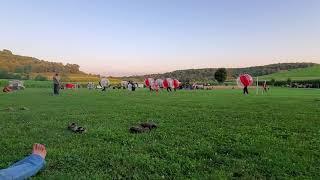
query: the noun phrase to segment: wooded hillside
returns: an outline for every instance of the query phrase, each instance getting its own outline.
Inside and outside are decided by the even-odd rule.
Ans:
[[[286,70],[290,70],[294,69],[311,67],[316,65],[318,64],[312,63],[281,63],[277,64],[273,64],[262,66],[257,66],[241,68],[227,68],[228,75],[227,79],[230,80],[235,79],[239,74],[243,73],[247,73],[252,75],[253,76],[259,76],[266,75]],[[170,77],[179,79],[181,81],[192,81],[203,82],[214,81],[214,74],[217,69],[218,68],[205,68],[203,69],[196,69],[178,70],[171,72],[160,74],[153,74],[142,76],[137,76],[127,77],[130,78],[139,79],[143,79],[144,77],[163,78]]]
[[[2,50],[4,51],[0,51],[0,70],[9,72],[14,73],[44,73],[53,72],[74,73],[84,73],[79,70],[80,66],[76,64],[68,64],[64,65],[61,63],[55,62],[51,62],[37,59],[37,58],[25,56],[15,55],[9,50]]]

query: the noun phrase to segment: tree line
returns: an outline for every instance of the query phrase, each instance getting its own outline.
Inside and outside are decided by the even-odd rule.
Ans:
[[[222,77],[219,75],[215,76],[216,71],[222,68],[205,68],[203,69],[196,69],[178,70],[171,72],[160,74],[153,74],[142,76],[138,76],[124,77],[127,78],[144,79],[145,77],[162,78],[168,78],[166,77],[176,78],[183,82],[209,82],[218,81],[217,77]],[[241,68],[226,68],[224,74],[226,74],[226,80],[233,80],[239,76],[240,74],[247,73],[255,77],[275,73],[284,70],[288,70],[300,68],[305,68],[313,66],[318,64],[312,63],[280,63],[276,64],[272,64],[263,66],[257,66]]]
[[[84,73],[79,70],[80,66],[76,64],[67,64],[65,65],[61,63],[53,62],[46,61],[37,59],[37,58],[25,56],[15,55],[9,50],[5,50],[1,51],[0,52],[0,70],[3,72],[22,74],[39,73],[51,73],[55,72],[72,73]]]

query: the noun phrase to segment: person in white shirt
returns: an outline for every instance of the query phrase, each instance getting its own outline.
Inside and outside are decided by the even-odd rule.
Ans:
[[[128,85],[128,90],[131,91],[132,91],[132,86],[133,88],[132,83],[129,82]]]

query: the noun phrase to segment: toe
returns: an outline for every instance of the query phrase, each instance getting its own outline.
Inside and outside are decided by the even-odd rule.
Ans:
[[[35,147],[36,150],[39,150],[40,148],[38,142]]]
[[[37,144],[35,144],[37,143],[33,144],[33,150],[34,152],[37,148]]]
[[[39,145],[39,150],[43,151],[44,149],[44,145],[40,144]]]
[[[45,147],[42,143],[41,145],[40,143],[41,151],[45,151]]]

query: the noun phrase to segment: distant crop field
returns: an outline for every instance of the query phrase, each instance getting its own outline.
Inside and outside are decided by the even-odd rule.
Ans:
[[[52,96],[52,90],[48,88],[27,88],[26,90],[8,94],[0,93],[0,160],[0,169],[6,167],[30,153],[30,148],[34,142],[46,144],[48,152],[46,169],[32,179],[187,179],[229,179],[233,178],[254,179],[320,179],[320,91],[313,89],[273,89],[267,94],[256,96],[253,89],[248,96],[243,96],[241,90],[221,90],[178,91],[174,93],[161,92],[157,95],[144,89],[139,89],[135,92],[129,92],[125,90],[109,90],[105,93],[97,90],[90,91],[86,89],[68,90],[62,91],[60,96]],[[129,134],[128,127],[144,121],[153,121],[157,123],[159,128],[149,133],[139,134]],[[75,122],[87,128],[88,132],[84,134],[75,134],[67,130],[67,124],[71,122]],[[12,112],[4,109],[8,107],[13,107]],[[25,106],[30,110],[18,110]]]
[[[49,81],[44,81],[26,80],[21,80],[24,82],[24,86],[28,88],[51,88],[53,86],[53,82],[48,80]],[[86,87],[87,83],[90,82],[94,82],[96,86],[97,85],[99,84],[99,80],[95,81],[63,81],[62,84],[71,83],[80,84],[84,87]],[[9,84],[10,79],[0,79],[0,87],[3,87]],[[117,79],[108,78],[110,81],[111,85],[115,85],[121,82]]]
[[[312,66],[314,67],[295,69],[289,70],[276,73],[264,76],[260,76],[259,79],[264,80],[271,80],[272,78],[276,80],[286,80],[289,78],[292,80],[307,80],[320,79],[320,66]]]
[[[76,82],[83,83],[94,82],[98,82],[100,79],[101,78],[95,75],[81,74],[65,74],[67,75],[60,74],[62,79],[63,80],[67,82]],[[39,74],[44,76],[47,77],[48,80],[51,80],[54,73],[33,73],[32,76],[33,78]],[[121,82],[121,79],[119,78],[110,78],[109,76],[108,80],[109,79],[111,83],[117,84]]]

